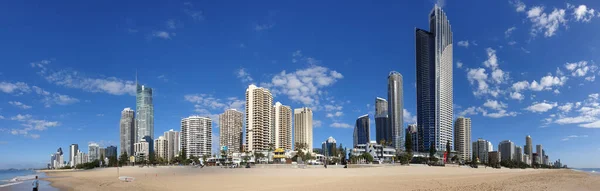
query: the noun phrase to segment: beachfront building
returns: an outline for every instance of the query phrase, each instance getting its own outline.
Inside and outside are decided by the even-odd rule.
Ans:
[[[88,158],[87,154],[78,150],[74,160],[75,160],[74,165],[75,166],[80,165],[78,164],[83,164],[88,162]]]
[[[388,103],[385,99],[378,97],[376,98],[375,107],[375,114],[376,136],[376,140],[379,144],[383,139],[387,145],[387,143],[392,143],[392,136],[389,119],[388,110]]]
[[[432,144],[436,147],[436,150],[442,152],[446,150],[446,143],[450,141],[451,151],[453,144],[453,133],[452,129],[453,117],[453,42],[451,26],[447,17],[441,7],[436,4],[428,16],[429,20],[429,31],[417,28],[415,32],[416,44],[416,64],[417,120],[419,136],[420,152],[427,152]]]
[[[219,148],[227,147],[228,153],[241,152],[242,142],[243,137],[242,133],[243,133],[242,127],[243,123],[243,113],[234,109],[228,109],[223,113],[219,115]]]
[[[500,142],[498,146],[498,150],[501,154],[501,161],[513,161],[515,157],[515,147],[514,143],[509,140],[505,140],[501,142]]]
[[[134,144],[136,140],[135,127],[135,115],[134,111],[130,108],[126,108],[121,112],[120,127],[120,145],[121,149],[120,151],[120,155],[127,153],[127,155],[133,155],[133,150]]]
[[[480,161],[478,162],[481,163],[488,163],[488,153],[492,151],[489,148],[491,144],[490,143],[490,142],[481,138],[480,137],[477,141],[473,142],[473,156]]]
[[[166,159],[169,161],[171,161],[177,156],[179,156],[180,148],[180,132],[171,129],[168,131],[164,132],[164,136],[167,140],[167,145],[168,143],[167,150],[167,155]]]
[[[294,109],[294,144],[301,144],[306,145],[306,152],[312,152],[313,144],[313,114],[311,109],[306,107]]]
[[[271,142],[275,144],[273,149],[278,148],[282,148],[285,150],[292,150],[293,143],[292,142],[292,110],[290,106],[283,105],[279,102],[276,102],[272,110],[272,121],[273,127],[271,131],[272,132],[272,137]]]
[[[392,147],[393,147],[399,150],[404,150],[405,148],[404,144],[405,140],[404,126],[403,119],[403,111],[404,107],[403,103],[403,76],[399,72],[393,71],[388,74],[388,115],[389,127],[391,131]]]
[[[454,148],[457,152],[459,158],[464,161],[470,161],[472,157],[471,138],[471,119],[469,118],[460,117],[456,119],[454,127],[454,144],[455,144]]]
[[[246,141],[247,151],[253,152],[254,151],[268,151],[271,143],[272,118],[273,98],[271,93],[268,89],[256,86],[252,84],[246,89]]]
[[[110,145],[112,146],[110,146],[106,147],[105,152],[105,157],[109,158],[112,157],[117,157],[118,159],[117,152],[117,148],[118,147]]]
[[[96,143],[90,143],[88,146],[88,155],[89,161],[100,160],[100,153],[99,148],[100,148],[98,144]]]
[[[136,161],[143,160],[147,160],[149,159],[150,151],[150,144],[145,140],[147,139],[140,139],[138,142],[134,143],[134,156],[136,157]]]
[[[533,149],[532,140],[531,138],[528,134],[526,137],[526,143],[524,147],[524,154],[529,156],[530,161],[533,157],[533,152],[531,151],[533,151],[532,147]]]
[[[396,155],[396,149],[392,147],[387,146],[383,146],[379,144],[374,141],[370,141],[370,142],[358,144],[354,146],[354,148],[350,151],[350,155],[353,156],[359,156],[366,152],[370,154],[374,158],[374,162],[391,162]],[[366,161],[364,161],[359,161],[359,163],[362,163]],[[383,153],[381,152],[382,150],[383,148]]]
[[[208,117],[194,116],[190,116],[190,117],[182,119],[181,124],[181,148],[186,154],[186,158],[193,156],[197,157],[201,157],[204,155],[210,155],[212,147],[212,120]]]
[[[419,146],[418,137],[418,131],[417,124],[409,124],[407,130],[409,133],[411,137],[412,141],[412,148],[413,152],[418,152],[418,144]],[[405,138],[408,139],[408,138],[409,137]]]
[[[153,150],[154,130],[154,119],[153,94],[153,89],[143,85],[139,85],[137,81],[137,75],[136,77],[136,100],[135,129],[136,135],[135,140],[139,141],[143,139],[150,145],[148,149]]]
[[[154,154],[155,154],[157,158],[167,159],[168,157],[168,140],[163,136],[159,136],[159,138],[155,140],[154,145]]]
[[[360,144],[367,144],[369,143],[370,133],[370,121],[369,116],[370,115],[366,114],[365,115],[358,117],[358,118],[355,125],[353,137],[353,146],[355,147]]]
[[[51,169],[58,169],[64,167],[64,158],[62,148],[58,148],[56,153],[51,154],[51,159],[49,165],[48,163],[48,168]]]
[[[500,151],[490,151],[492,152],[488,152],[488,163],[486,164],[496,164],[501,162],[501,156],[502,152]]]
[[[524,156],[522,150],[523,149],[519,146],[516,146],[516,144],[514,149],[515,151],[514,157],[515,155],[514,161],[519,162],[524,162],[523,157]]]
[[[530,157],[528,156],[530,155],[523,155],[523,162],[527,164],[528,165],[532,165],[532,161]]]
[[[543,154],[543,148],[541,144],[537,145],[536,146],[536,153],[538,157],[543,156],[544,152]],[[535,160],[539,163],[537,164],[541,164],[541,160]]]
[[[72,168],[73,167],[76,165],[75,159],[75,155],[76,157],[78,150],[79,152],[78,145],[79,144],[71,144],[70,147],[69,152],[70,150],[69,157],[69,164]]]
[[[327,157],[336,156],[335,154],[337,150],[336,144],[336,140],[332,137],[330,136],[326,141],[322,142],[322,147],[323,155]]]

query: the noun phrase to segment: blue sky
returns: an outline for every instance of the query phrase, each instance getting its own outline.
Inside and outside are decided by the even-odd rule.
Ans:
[[[0,150],[5,156],[0,162],[0,168],[21,167],[41,167],[48,162],[50,153],[61,147],[65,150],[72,143],[76,143],[87,153],[87,143],[95,142],[105,146],[119,144],[119,113],[126,107],[135,108],[134,85],[136,69],[141,83],[154,88],[155,122],[155,137],[170,129],[179,129],[181,118],[196,114],[210,116],[214,119],[226,108],[243,109],[244,91],[250,83],[268,87],[275,93],[275,100],[295,108],[306,106],[314,108],[314,142],[315,148],[330,135],[347,147],[351,145],[353,126],[357,117],[367,113],[373,115],[375,97],[387,98],[386,77],[394,69],[404,76],[405,123],[413,121],[416,109],[415,96],[414,27],[428,29],[428,15],[435,1],[392,1],[370,4],[360,1],[327,2],[315,1],[210,2],[154,1],[124,2],[116,1],[91,2],[71,1],[60,4],[43,1],[30,2],[8,2],[0,7],[0,53]],[[522,146],[526,135],[531,135],[535,144],[543,144],[552,161],[561,158],[563,162],[575,167],[600,167],[600,163],[588,159],[600,157],[600,144],[596,141],[600,134],[600,115],[599,86],[595,78],[599,74],[598,65],[600,14],[593,9],[600,9],[600,2],[568,1],[473,1],[447,1],[443,3],[454,33],[454,92],[455,116],[464,115],[473,119],[472,139],[482,138],[492,141],[495,148],[500,141],[508,139]],[[374,123],[371,122],[371,139],[375,138]],[[213,137],[218,137],[216,122]]]

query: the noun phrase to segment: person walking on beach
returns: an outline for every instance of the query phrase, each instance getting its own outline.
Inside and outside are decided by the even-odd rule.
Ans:
[[[38,191],[39,184],[38,179],[38,175],[37,177],[36,175],[35,180],[34,179],[32,183],[33,189],[33,191]]]

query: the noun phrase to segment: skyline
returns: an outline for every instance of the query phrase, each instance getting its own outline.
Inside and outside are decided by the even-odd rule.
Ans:
[[[218,129],[215,117],[229,107],[243,111],[244,90],[251,82],[274,92],[273,102],[280,102],[293,108],[308,107],[313,110],[315,124],[313,144],[318,145],[331,136],[348,148],[352,143],[352,131],[357,117],[366,114],[370,115],[370,140],[375,139],[374,98],[387,96],[386,79],[389,71],[399,71],[404,77],[404,128],[413,123],[416,110],[414,54],[414,27],[427,28],[427,15],[433,6],[431,2],[412,2],[407,6],[399,4],[380,5],[343,4],[335,16],[322,19],[333,3],[322,2],[323,7],[311,7],[307,5],[275,3],[268,7],[252,6],[255,10],[243,12],[244,18],[216,13],[226,5],[186,4],[182,2],[148,8],[158,10],[169,9],[171,14],[146,18],[133,14],[123,17],[127,10],[119,7],[104,20],[99,20],[93,30],[80,28],[66,34],[69,25],[61,22],[55,28],[26,16],[22,21],[31,24],[34,29],[48,28],[45,34],[32,33],[30,28],[12,21],[5,21],[10,28],[3,36],[12,36],[0,49],[7,53],[0,76],[0,95],[4,101],[0,106],[0,149],[17,157],[0,164],[0,169],[17,164],[33,165],[37,162],[46,163],[48,154],[60,147],[65,148],[72,143],[81,144],[83,152],[89,142],[97,142],[103,146],[119,145],[118,123],[123,107],[135,108],[134,71],[138,67],[141,82],[154,89],[155,137],[168,129],[177,129],[182,118],[197,114],[211,117],[213,124],[213,147],[218,144]],[[590,16],[589,10],[600,5],[589,1],[584,10],[576,3],[567,6],[562,2],[518,3],[514,1],[472,2],[473,8],[498,7],[498,10],[469,9],[461,12],[461,5],[449,1],[443,8],[452,22],[454,37],[454,119],[462,114],[472,119],[472,142],[481,137],[496,145],[503,140],[510,140],[519,146],[525,145],[525,136],[531,135],[534,145],[542,144],[553,159],[560,159],[571,166],[594,167],[599,165],[574,156],[589,151],[592,158],[600,156],[600,146],[592,140],[598,136],[598,94],[595,76],[598,71],[594,58],[598,15]],[[46,16],[49,12],[23,4],[10,4],[3,8],[5,18],[13,18],[17,11],[34,9],[33,14]],[[64,16],[50,14],[46,19],[53,21],[66,17],[86,19],[94,14],[66,11]],[[560,19],[545,22],[554,11]],[[247,5],[239,4],[230,9],[241,10]],[[354,15],[359,10],[372,14]],[[298,6],[316,14],[299,11]],[[227,26],[217,23],[220,18]],[[313,79],[301,82],[302,77]],[[84,5],[74,3],[72,8]]]

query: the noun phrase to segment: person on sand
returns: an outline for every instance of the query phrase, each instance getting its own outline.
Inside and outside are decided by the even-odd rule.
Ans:
[[[39,184],[38,180],[38,176],[35,176],[35,178],[32,183],[33,189],[33,191],[38,191]]]

